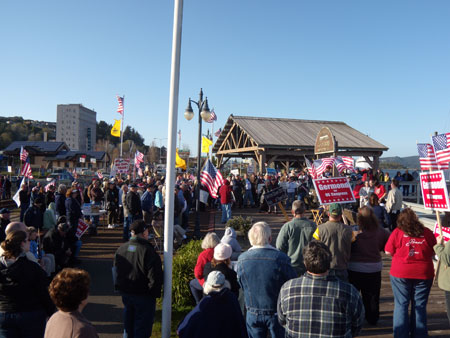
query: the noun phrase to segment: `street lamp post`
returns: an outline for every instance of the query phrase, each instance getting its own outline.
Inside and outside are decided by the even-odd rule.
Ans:
[[[210,120],[211,114],[208,105],[207,97],[203,101],[203,92],[200,88],[199,99],[198,101],[191,100],[189,97],[188,106],[186,109],[184,114],[185,118],[189,121],[194,117],[194,114],[191,103],[197,104],[198,110],[198,141],[197,164],[197,173],[196,198],[196,211],[195,222],[194,235],[198,240],[200,237],[200,228],[199,211],[200,183],[200,177],[201,155],[202,128],[202,118],[205,122]]]

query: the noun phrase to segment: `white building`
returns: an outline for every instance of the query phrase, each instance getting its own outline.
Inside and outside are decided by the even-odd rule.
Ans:
[[[69,146],[71,150],[90,151],[95,150],[96,138],[96,112],[87,108],[80,104],[62,104],[57,106],[56,141],[64,142]]]

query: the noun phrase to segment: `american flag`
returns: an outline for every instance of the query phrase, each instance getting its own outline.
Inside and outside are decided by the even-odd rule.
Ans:
[[[22,161],[26,161],[28,157],[28,152],[24,148],[22,145],[20,152],[20,160]]]
[[[346,156],[342,156],[342,159],[345,164],[347,169],[353,171],[355,171],[354,166],[354,159],[352,157]]]
[[[209,123],[212,123],[217,120],[217,116],[214,111],[214,107],[212,110],[211,108],[210,117],[208,121],[205,122]]]
[[[213,134],[217,137],[219,137],[222,131],[222,128],[220,128]]]
[[[121,114],[122,115],[123,115],[124,109],[123,102],[124,104],[124,98],[119,96],[117,96],[118,102],[118,107],[117,112]]]
[[[305,162],[308,170],[313,178],[315,179],[317,178],[317,174],[314,166],[310,161],[309,159],[305,157]]]
[[[313,164],[316,170],[316,173],[317,177],[321,177],[323,173],[327,168],[329,166],[333,166],[334,162],[334,158],[330,158],[325,158],[317,160],[315,160]]]
[[[336,167],[339,172],[340,173],[341,173],[348,168],[341,157],[336,157],[334,163]]]
[[[28,178],[33,179],[32,172],[29,160],[28,158],[22,168],[20,175],[24,175],[23,176]]]
[[[438,165],[432,144],[417,144],[417,147],[418,151],[421,170],[432,170],[445,169],[449,169],[449,164],[447,163],[442,165]]]
[[[144,162],[144,154],[138,151],[136,151],[135,158],[135,164],[138,169],[140,164],[140,163]]]
[[[219,170],[218,171],[209,159],[208,159],[200,175],[200,179],[201,183],[207,187],[212,198],[218,198],[217,192],[218,188],[223,185],[225,181]]]
[[[434,145],[436,159],[438,164],[447,164],[450,160],[450,133],[444,133],[446,134],[441,134],[436,136],[432,136],[433,145]]]
[[[103,179],[103,175],[101,171],[97,171],[97,175],[99,179]]]

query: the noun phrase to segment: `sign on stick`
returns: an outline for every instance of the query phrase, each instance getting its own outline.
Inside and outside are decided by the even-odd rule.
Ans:
[[[116,158],[114,161],[114,165],[116,169],[116,173],[121,174],[125,174],[129,172],[130,163],[130,159]]]
[[[281,187],[278,187],[264,194],[264,197],[269,207],[274,205],[282,201],[287,199],[286,191]]]
[[[422,193],[424,204],[425,209],[428,209],[440,211],[450,211],[450,206],[448,194],[444,175],[443,171],[433,171],[429,172],[420,173],[420,178]]]
[[[79,219],[78,224],[78,226],[76,232],[76,236],[78,239],[86,232],[89,227],[89,225],[85,223],[82,219]]]
[[[338,203],[343,204],[348,203],[352,203],[356,202],[353,194],[352,189],[346,177],[336,177],[338,178],[318,179],[314,179],[313,181],[317,194],[320,204],[323,205],[334,203]]]

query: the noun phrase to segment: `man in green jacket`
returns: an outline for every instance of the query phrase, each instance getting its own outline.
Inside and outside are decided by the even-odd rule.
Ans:
[[[294,218],[283,225],[278,235],[275,247],[289,256],[291,260],[291,264],[299,277],[306,272],[306,269],[303,260],[303,250],[313,238],[313,235],[316,229],[316,225],[304,217],[305,210],[305,206],[303,202],[299,200],[293,202],[291,211]]]

